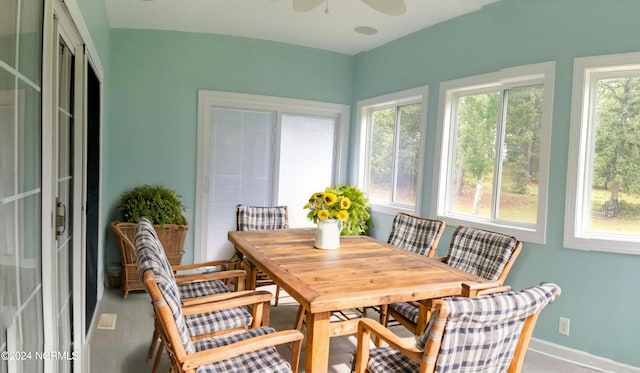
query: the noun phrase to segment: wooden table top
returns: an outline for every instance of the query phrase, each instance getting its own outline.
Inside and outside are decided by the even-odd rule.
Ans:
[[[401,249],[367,236],[351,237],[341,237],[341,247],[336,250],[322,250],[314,248],[314,228],[305,228],[269,231],[230,231],[228,238],[244,256],[253,262],[309,311],[313,313],[415,300],[429,299],[462,294],[461,283],[483,283],[488,281],[474,275],[457,270],[439,261]]]

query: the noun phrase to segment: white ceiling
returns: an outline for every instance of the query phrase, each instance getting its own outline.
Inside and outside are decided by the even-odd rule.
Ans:
[[[329,13],[325,13],[326,4],[321,5],[309,12],[301,13],[293,11],[292,0],[106,0],[107,15],[112,28],[123,28],[169,30],[230,35],[275,41],[339,52],[352,55],[369,50],[416,31],[479,9],[498,0],[405,0],[407,12],[399,16],[390,16],[374,10],[359,0],[328,0]],[[363,35],[355,32],[354,27],[365,26],[376,28],[379,32],[374,35]]]

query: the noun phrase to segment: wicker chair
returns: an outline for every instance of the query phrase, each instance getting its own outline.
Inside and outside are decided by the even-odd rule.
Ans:
[[[463,271],[471,273],[489,280],[494,280],[503,284],[515,260],[521,251],[522,243],[514,237],[495,232],[487,231],[459,225],[452,235],[448,257],[438,258],[447,264]],[[388,306],[388,313],[381,312],[380,323],[386,326],[390,315],[415,334],[420,335],[424,330],[430,313],[420,315],[418,303],[395,303]],[[426,300],[426,310],[432,310],[431,300]],[[481,291],[478,295],[484,295]]]
[[[138,266],[143,282],[151,297],[155,312],[157,329],[169,353],[172,371],[183,372],[262,371],[297,371],[302,338],[302,334],[296,331],[275,332],[272,328],[260,326],[261,320],[268,320],[269,305],[271,294],[267,292],[258,292],[254,295],[239,296],[234,293],[228,299],[188,306],[183,303],[172,270],[157,254],[159,243],[155,238],[151,227],[140,224],[136,237],[136,245],[138,249]],[[251,306],[253,320],[249,329],[239,332],[222,334],[218,333],[212,337],[196,339],[189,327],[188,316],[207,312],[207,318],[199,317],[198,325],[219,322],[211,313],[225,314],[234,308],[243,310],[245,306]],[[292,359],[290,365],[279,355],[273,346],[290,342],[292,349]]]
[[[122,260],[121,282],[122,296],[127,299],[128,292],[138,290],[145,290],[137,271],[136,262],[136,251],[133,244],[135,232],[137,224],[135,223],[114,221],[109,225],[115,237],[121,252]],[[183,249],[188,226],[182,225],[164,224],[166,225],[155,227],[163,247],[167,250],[166,254],[171,265],[180,265],[182,257],[184,253]]]
[[[361,319],[358,328],[358,343],[354,361],[355,372],[361,373],[368,372],[372,373],[397,371],[408,372],[439,372],[458,371],[462,365],[469,372],[521,372],[527,348],[540,312],[560,294],[560,288],[554,284],[548,283],[517,292],[506,292],[474,298],[459,297],[435,300],[435,310],[427,328],[418,340],[410,342],[399,338],[385,327],[370,319]],[[389,347],[369,349],[371,337],[380,339],[387,343]]]
[[[144,255],[153,259],[137,266],[140,276],[147,268],[143,265],[154,264],[163,271],[165,276],[173,278],[180,300],[184,306],[196,309],[192,312],[185,312],[185,320],[191,336],[200,338],[236,330],[245,330],[256,322],[263,322],[267,320],[255,320],[252,315],[243,308],[235,307],[220,311],[207,310],[198,308],[203,303],[227,300],[249,294],[256,295],[265,302],[270,302],[271,296],[269,292],[242,292],[242,285],[246,272],[239,270],[233,270],[208,273],[202,273],[192,272],[208,266],[219,265],[218,261],[180,266],[171,266],[154,228],[148,220],[143,218],[137,226],[135,237],[137,256]],[[156,324],[147,357],[147,361],[152,358],[159,335],[159,329]],[[163,346],[161,342],[152,371],[156,372]],[[237,286],[233,295],[229,284],[232,278]],[[192,273],[184,274],[175,274],[179,270],[187,270]],[[226,265],[230,261],[219,261]]]
[[[257,206],[250,206],[240,204],[236,206],[236,226],[238,231],[267,230],[271,230],[288,229],[288,206],[282,206],[267,207]],[[274,305],[277,306],[279,302],[280,287],[276,284],[263,272],[257,269],[253,263],[247,260],[244,260],[245,267],[249,273],[255,272],[256,284],[251,284],[246,288],[254,288],[259,286],[276,285],[274,301]],[[253,279],[253,274],[249,274],[248,279]],[[242,258],[241,253],[237,252],[238,256]]]

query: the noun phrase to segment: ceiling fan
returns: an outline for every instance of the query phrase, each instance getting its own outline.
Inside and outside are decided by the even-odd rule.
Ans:
[[[406,8],[404,0],[360,0],[373,9],[386,14],[395,16],[403,14],[406,12]],[[293,9],[297,12],[308,12],[329,0],[293,0]]]

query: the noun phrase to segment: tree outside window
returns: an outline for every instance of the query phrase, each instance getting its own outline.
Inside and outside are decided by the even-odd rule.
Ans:
[[[439,119],[440,125],[438,144],[440,151],[440,160],[436,174],[436,186],[435,209],[438,216],[446,218],[448,224],[470,224],[481,228],[509,233],[527,241],[541,243],[545,241],[548,173],[553,94],[554,62],[505,69],[497,72],[442,83],[440,87],[441,94]]]
[[[599,231],[640,233],[640,163],[640,77],[623,77],[599,79],[597,83],[594,153],[591,200],[591,229]]]
[[[539,85],[528,86],[460,96],[457,101],[457,127],[455,170],[450,192],[452,204],[450,208],[452,212],[470,215],[494,220],[498,219],[535,224],[537,216],[538,180],[542,118],[542,105],[543,87]]]
[[[640,254],[638,243],[640,239],[640,53],[577,58],[574,63],[573,105],[568,183],[565,224],[565,247],[623,253]]]
[[[367,195],[374,211],[389,213],[402,210],[415,212],[419,204],[420,177],[422,166],[422,153],[427,87],[420,87],[358,102],[361,126],[360,171],[360,185]]]
[[[372,111],[372,132],[369,187],[370,199],[414,206],[416,202],[420,138],[421,104],[413,104]]]

